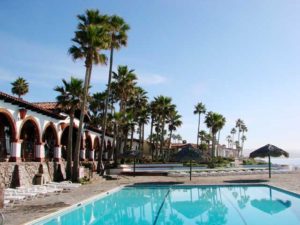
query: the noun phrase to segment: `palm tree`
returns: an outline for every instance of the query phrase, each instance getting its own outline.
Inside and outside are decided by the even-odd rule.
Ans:
[[[119,103],[119,111],[122,117],[122,126],[120,126],[120,134],[116,142],[120,142],[121,143],[117,145],[121,148],[121,146],[126,147],[127,143],[128,132],[130,127],[129,124],[129,119],[131,122],[131,115],[129,115],[130,111],[129,106],[129,102],[135,92],[136,82],[137,78],[134,72],[134,70],[129,70],[127,66],[118,66],[117,72],[113,72],[113,80],[111,84],[113,96]],[[121,149],[117,150],[121,152]],[[121,142],[123,142],[123,146],[122,144]]]
[[[106,33],[106,27],[99,24],[104,24],[108,17],[100,15],[99,10],[87,10],[84,15],[78,15],[79,23],[75,32],[75,37],[71,40],[75,43],[69,50],[69,54],[72,56],[73,60],[82,59],[85,61],[85,67],[86,67],[84,84],[83,97],[81,104],[80,111],[80,120],[79,124],[77,137],[76,141],[74,162],[73,171],[73,181],[78,181],[79,173],[79,164],[80,142],[82,133],[84,116],[86,115],[86,111],[88,90],[92,72],[93,64],[106,64],[106,56],[99,53],[101,49],[107,49]]]
[[[226,140],[228,143],[228,148],[230,148],[232,142],[232,138],[229,134],[226,138]]]
[[[135,121],[138,126],[139,134],[139,150],[143,150],[141,147],[141,143],[143,148],[144,132],[144,125],[147,124],[149,119],[148,102],[147,92],[142,88],[140,87],[135,87],[134,89],[134,93],[129,102],[134,118]]]
[[[171,143],[172,133],[173,131],[177,131],[175,130],[182,125],[181,117],[182,116],[177,113],[179,112],[175,110],[171,112],[168,119],[169,120],[168,123],[169,124],[168,127],[170,133],[169,136],[169,152],[171,148]]]
[[[233,127],[231,131],[232,139],[233,144],[234,142],[234,136],[236,133],[236,129],[234,128]]]
[[[244,144],[244,143],[247,139],[245,135],[242,135],[241,140],[242,141],[241,148],[241,157],[243,155],[242,152],[243,152]]]
[[[158,119],[159,124],[158,125],[160,129],[160,151],[162,154],[163,150],[164,139],[165,129],[165,125],[167,121],[166,121],[171,112],[175,110],[175,106],[176,105],[172,104],[172,99],[169,97],[161,96],[157,96],[154,101],[156,101],[157,107],[157,111],[159,115],[159,121]]]
[[[24,95],[29,92],[29,87],[28,83],[24,78],[20,77],[18,77],[15,81],[11,83],[12,87],[11,91],[13,91],[11,92],[19,97],[17,98],[22,98],[20,97]]]
[[[149,106],[149,109],[151,116],[150,131],[149,140],[151,147],[151,157],[153,161],[154,155],[154,150],[153,145],[154,147],[153,139],[154,135],[153,137],[153,128],[155,123],[156,123],[158,116],[157,109],[157,105],[156,101],[152,101]]]
[[[224,117],[220,114],[212,112],[208,112],[205,119],[205,122],[208,128],[210,128],[212,136],[212,157],[214,157],[215,153],[215,146],[216,138],[216,134],[224,125],[226,121]]]
[[[177,137],[177,139],[179,142],[182,141],[182,138],[180,134],[178,134]]]
[[[177,136],[176,134],[172,134],[171,141],[173,140],[175,144],[176,142],[177,144],[177,139],[178,141]]]
[[[138,117],[139,133],[140,137],[139,138],[139,148],[143,153],[144,149],[144,142],[145,124],[148,124],[149,120],[149,116],[150,114],[148,110],[147,109],[149,108],[145,108],[141,110],[140,111]]]
[[[109,98],[111,91],[112,70],[114,49],[119,50],[122,46],[126,46],[127,44],[127,38],[128,40],[127,33],[129,29],[130,29],[128,24],[120,17],[115,15],[109,17],[107,23],[109,39],[110,58],[109,67],[109,71],[107,89],[108,94],[105,102],[104,115],[102,130],[101,147],[100,156],[98,159],[98,167],[97,169],[99,173],[103,168],[102,157],[102,156],[104,145],[104,139],[106,131],[107,115],[107,111]]]
[[[204,143],[202,142],[205,141],[205,138],[207,134],[208,133],[204,130],[202,130],[200,131],[198,136],[200,137],[200,144]]]
[[[114,81],[112,82],[112,86],[114,90],[114,92],[119,101],[119,104],[120,112],[124,113],[126,110],[127,104],[129,100],[133,94],[135,90],[134,88],[135,88],[137,78],[134,72],[134,70],[128,70],[130,69],[126,66],[120,66],[122,65],[118,66],[117,72],[113,72],[113,77]]]
[[[197,147],[199,144],[199,139],[200,123],[200,118],[201,114],[205,114],[206,112],[206,108],[204,104],[200,102],[201,103],[198,103],[195,107],[194,114],[198,114],[198,123],[197,138]]]
[[[237,128],[238,132],[238,142],[240,146],[240,134],[242,130],[242,128],[244,125],[244,124],[243,120],[239,119],[236,121],[236,126],[235,127]]]
[[[99,128],[102,123],[102,121],[104,114],[105,101],[107,93],[105,92],[97,92],[96,94],[95,92],[91,98],[91,100],[89,106],[89,114],[91,119],[90,124],[94,126]]]
[[[248,132],[248,130],[247,126],[243,123],[241,127],[242,136],[243,135],[244,135],[245,132]]]
[[[218,155],[219,153],[220,137],[221,130],[222,130],[225,125],[226,121],[226,120],[224,116],[220,115],[219,120],[217,122],[218,135],[218,139],[217,156],[220,156]]]
[[[69,126],[68,139],[67,154],[67,158],[66,173],[67,179],[71,179],[72,177],[72,157],[73,145],[72,147],[73,139],[73,131],[74,119],[75,111],[79,109],[83,93],[83,81],[80,79],[76,79],[78,78],[71,77],[70,83],[63,79],[62,82],[63,82],[63,86],[58,86],[53,89],[58,92],[59,92],[59,94],[56,98],[58,107],[62,107],[60,108],[65,112],[69,114],[70,119]]]

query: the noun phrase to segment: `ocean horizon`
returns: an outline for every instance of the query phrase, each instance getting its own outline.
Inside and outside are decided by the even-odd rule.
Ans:
[[[296,157],[292,158],[271,158],[271,162],[274,164],[286,165],[295,166],[300,166],[300,157]],[[268,162],[268,159],[267,158],[263,158],[261,159],[265,161]]]

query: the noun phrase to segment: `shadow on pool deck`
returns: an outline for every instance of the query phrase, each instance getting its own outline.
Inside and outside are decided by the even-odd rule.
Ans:
[[[257,179],[250,179],[252,180],[248,179],[244,180],[245,179],[241,180],[243,179],[240,179],[236,180],[224,180],[224,183],[262,183],[269,182],[269,180]]]

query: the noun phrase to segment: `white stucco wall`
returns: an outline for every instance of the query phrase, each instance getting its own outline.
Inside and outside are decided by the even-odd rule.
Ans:
[[[63,129],[62,129],[60,124],[64,123],[69,124],[69,117],[65,117],[67,118],[63,120],[56,119],[52,117],[44,115],[40,113],[35,112],[31,110],[27,110],[26,117],[23,119],[20,118],[19,110],[22,108],[18,106],[1,100],[0,101],[0,109],[3,109],[9,113],[12,117],[16,126],[16,135],[18,140],[20,138],[21,128],[24,123],[27,119],[32,118],[36,123],[39,130],[39,140],[42,141],[42,137],[45,130],[50,122],[53,124],[58,136],[58,142],[60,145],[61,136],[63,132]],[[92,140],[92,145],[94,145],[94,141],[97,136],[98,136],[100,142],[101,140],[101,134],[93,131],[87,130]],[[14,144],[12,145],[16,147],[13,147],[14,151],[19,153],[20,149],[19,142],[18,144]],[[105,136],[105,140],[106,144],[107,144],[109,140],[113,146],[113,138],[108,136]],[[44,153],[39,151],[43,151],[43,147],[38,146],[38,156],[44,156]],[[74,122],[75,126],[79,127],[79,120],[75,118]],[[83,138],[85,141],[85,129],[83,132]],[[57,152],[55,156],[60,156],[61,154]],[[56,149],[60,149],[59,147]]]

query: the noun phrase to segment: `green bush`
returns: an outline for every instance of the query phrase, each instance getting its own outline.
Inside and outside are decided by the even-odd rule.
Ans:
[[[256,159],[250,158],[248,159],[244,159],[243,161],[243,165],[262,165],[266,164],[266,162],[258,161],[254,160]]]

